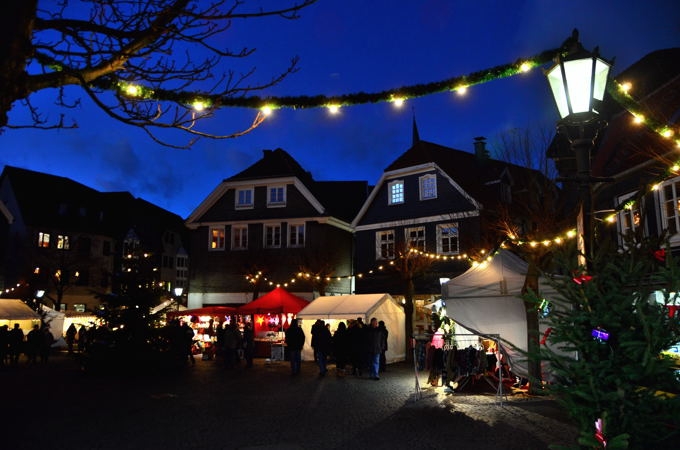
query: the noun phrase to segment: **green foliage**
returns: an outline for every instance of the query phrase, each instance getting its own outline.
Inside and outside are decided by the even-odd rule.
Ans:
[[[554,286],[563,299],[552,299],[557,306],[547,318],[552,331],[541,351],[541,358],[548,363],[554,379],[548,388],[566,409],[577,425],[580,433],[579,444],[585,448],[603,448],[595,436],[595,421],[602,419],[607,448],[662,448],[680,433],[680,391],[680,385],[673,359],[661,353],[680,341],[679,319],[669,316],[667,305],[674,304],[680,289],[680,261],[668,251],[662,251],[658,241],[628,242],[627,249],[617,252],[603,251],[590,261],[588,270],[577,267],[574,258],[562,259],[559,263],[567,276],[554,280]],[[608,333],[607,339],[593,337],[593,329]]]

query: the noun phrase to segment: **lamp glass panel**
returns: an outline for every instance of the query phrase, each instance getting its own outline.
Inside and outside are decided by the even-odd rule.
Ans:
[[[606,84],[607,82],[610,65],[604,61],[598,58],[596,59],[595,74],[595,82],[593,95],[595,99],[599,100],[603,100]]]
[[[568,103],[561,72],[559,63],[547,72],[547,77],[561,118],[566,117],[569,113]]]
[[[579,113],[591,111],[591,82],[593,66],[593,58],[574,60],[564,62],[564,68],[572,110],[571,113]]]

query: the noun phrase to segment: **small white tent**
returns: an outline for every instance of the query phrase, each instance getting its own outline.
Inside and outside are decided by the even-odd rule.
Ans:
[[[337,327],[337,322],[360,318],[367,324],[372,317],[384,321],[388,332],[388,349],[386,353],[387,364],[405,360],[405,314],[403,308],[388,294],[365,294],[318,297],[312,301],[296,315],[306,337],[302,355],[304,360],[314,360],[311,345],[311,328],[317,319],[322,319],[330,326],[332,333]]]
[[[524,303],[520,297],[527,273],[528,263],[509,251],[501,250],[488,261],[471,268],[459,276],[445,283],[442,287],[442,297],[446,305],[446,313],[457,325],[456,333],[460,333],[460,327],[464,328],[463,333],[471,333],[485,336],[498,335],[503,342],[511,344],[503,346],[514,361],[513,371],[525,376],[526,366],[516,349],[527,351],[527,327]],[[563,307],[557,293],[544,276],[539,278],[539,293],[557,308]],[[548,327],[546,323],[539,323],[539,332],[544,333]]]
[[[34,324],[40,324],[41,316],[34,311],[24,302],[20,299],[0,299],[0,326],[7,325],[10,329],[14,327],[14,323],[19,323],[21,328],[26,332],[30,331]]]

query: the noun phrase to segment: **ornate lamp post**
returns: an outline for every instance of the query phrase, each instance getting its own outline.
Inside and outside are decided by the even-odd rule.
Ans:
[[[606,122],[601,119],[597,110],[603,99],[611,63],[600,58],[597,47],[593,52],[586,51],[578,40],[578,32],[574,30],[565,54],[558,54],[554,64],[546,73],[561,119],[557,123],[558,132],[568,139],[576,160],[576,173],[575,180],[578,184],[579,210],[577,225],[578,239],[579,265],[586,267],[588,257],[591,257],[593,228],[592,217],[592,183],[597,180],[591,176],[591,152],[599,131],[606,126]]]

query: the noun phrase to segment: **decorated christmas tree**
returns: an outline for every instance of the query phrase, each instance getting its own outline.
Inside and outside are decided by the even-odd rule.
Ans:
[[[680,305],[680,257],[671,253],[663,242],[649,240],[642,242],[627,242],[623,250],[601,247],[586,266],[578,266],[574,256],[556,257],[565,276],[553,279],[561,298],[550,299],[534,298],[538,309],[542,308],[550,327],[542,342],[541,355],[548,381],[546,388],[566,410],[579,428],[579,448],[619,448],[644,449],[677,448],[680,429],[680,384],[677,360],[670,350],[680,342],[680,317],[675,315],[676,305]]]

